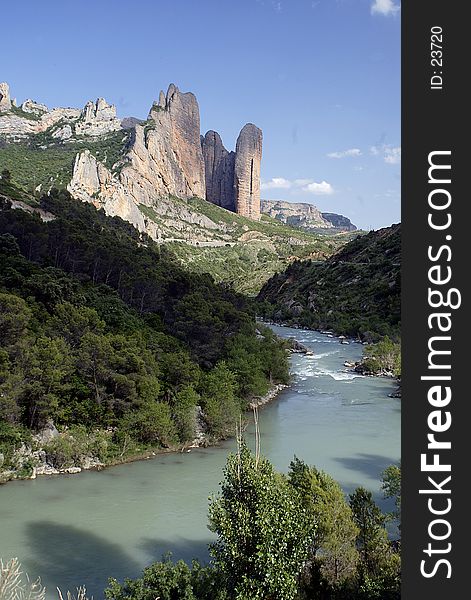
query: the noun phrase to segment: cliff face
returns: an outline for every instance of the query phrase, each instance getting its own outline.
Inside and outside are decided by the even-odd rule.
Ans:
[[[348,218],[343,216],[332,213],[323,213],[314,205],[307,203],[296,203],[278,200],[261,200],[261,209],[262,213],[291,226],[307,230],[330,229],[335,229],[339,231],[354,231],[357,229]]]
[[[237,213],[248,218],[256,219],[260,219],[260,171],[262,151],[262,131],[254,125],[249,123],[244,126],[239,135],[236,146],[236,150],[234,174]]]
[[[193,93],[182,93],[174,84],[170,84],[167,93],[161,92],[149,111],[147,120],[125,119],[124,123],[117,116],[115,107],[102,98],[94,102],[89,101],[82,110],[73,108],[50,108],[28,98],[20,107],[12,106],[8,84],[0,84],[0,135],[7,144],[29,142],[38,151],[60,147],[69,152],[78,149],[68,189],[74,196],[102,207],[111,215],[118,215],[128,220],[141,230],[146,228],[142,207],[148,207],[158,216],[174,214],[170,204],[178,199],[202,198],[229,210],[254,219],[260,217],[260,168],[262,135],[260,129],[248,123],[240,133],[235,152],[227,152],[217,132],[210,131],[201,139],[199,106]],[[121,131],[125,137],[121,141],[116,133]],[[60,177],[67,182],[67,172]],[[63,172],[70,168],[64,165]]]
[[[108,214],[115,214],[130,221],[140,229],[144,229],[144,219],[138,207],[142,205],[155,208],[158,213],[167,212],[169,195],[180,198],[205,197],[204,166],[199,131],[200,126],[198,105],[193,94],[182,94],[172,83],[166,96],[161,92],[159,101],[154,103],[150,111],[147,125],[136,124],[133,139],[127,155],[123,159],[119,173],[103,172],[104,167],[87,151],[80,153],[75,163],[72,179],[68,188],[71,193],[85,201],[89,201],[103,206]],[[101,172],[98,183],[95,174]]]
[[[49,109],[46,105],[38,103],[30,99],[25,100],[20,107],[13,109],[9,94],[9,86],[4,82],[0,86],[0,134],[10,141],[21,140],[50,130],[51,136],[56,139],[63,140],[78,137],[90,136],[95,137],[104,135],[121,129],[121,120],[116,117],[116,109],[114,105],[110,105],[101,97],[95,102],[89,101],[82,110],[74,108],[60,108]]]
[[[75,127],[75,131],[77,135],[99,136],[114,131],[121,129],[121,121],[117,118],[115,106],[108,104],[104,98],[100,98],[95,102],[89,101],[85,106]]]
[[[162,195],[173,195],[183,198],[195,196],[205,198],[205,190],[204,161],[200,141],[200,120],[198,103],[193,93],[181,93],[174,84],[170,84],[166,96],[161,91],[158,103],[154,102],[149,114],[149,126],[145,129],[136,125],[136,139],[128,158],[133,168],[144,175],[150,174],[157,191]]]
[[[205,166],[206,200],[234,212],[236,211],[236,205],[234,189],[234,176],[235,156],[234,152],[229,152],[224,148],[221,138],[217,132],[213,131],[208,131],[202,139],[202,148]]]
[[[353,224],[351,223],[350,219],[342,215],[337,214],[333,213],[325,213],[325,211],[322,215],[323,219],[332,224],[333,227],[346,231],[354,231],[358,228]]]
[[[262,151],[262,131],[253,124],[246,124],[239,134],[235,152],[227,152],[218,133],[213,131],[208,131],[202,141],[203,154],[205,163],[206,199],[213,203],[255,220],[260,219],[260,171]]]

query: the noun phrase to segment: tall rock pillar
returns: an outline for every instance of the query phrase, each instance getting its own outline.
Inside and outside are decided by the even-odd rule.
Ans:
[[[10,110],[12,105],[11,102],[9,88],[8,84],[5,82],[0,82],[0,111],[5,111]]]
[[[234,173],[234,180],[236,212],[241,215],[249,218],[258,220],[260,217],[260,172],[262,152],[262,132],[259,128],[249,122],[242,129],[237,140],[236,149]]]
[[[209,130],[202,139],[202,147],[205,166],[206,200],[234,212],[236,211],[234,188],[234,168],[235,156],[234,152],[228,152],[223,145],[220,135],[217,132]]]

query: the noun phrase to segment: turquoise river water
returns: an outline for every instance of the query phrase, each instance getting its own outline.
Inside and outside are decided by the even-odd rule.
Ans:
[[[227,454],[235,448],[232,440],[216,447],[158,456],[152,459],[118,466],[99,472],[83,472],[77,475],[40,477],[32,481],[16,481],[0,487],[0,558],[18,557],[31,578],[41,577],[48,590],[48,600],[56,597],[55,588],[72,589],[83,584],[96,600],[101,599],[109,575],[120,579],[137,576],[145,566],[160,558],[165,551],[172,551],[174,559],[208,558],[207,545],[213,538],[207,527],[208,497],[217,492]],[[358,360],[363,347],[358,344],[340,345],[339,340],[316,332],[272,326],[282,337],[293,337],[313,350],[314,355],[291,355],[293,383],[274,401],[260,410],[261,450],[279,470],[286,471],[294,454],[326,471],[339,481],[347,493],[361,485],[373,491],[383,509],[390,508],[381,498],[379,478],[382,470],[400,458],[400,401],[387,396],[395,387],[392,380],[357,376],[345,370],[344,362]]]

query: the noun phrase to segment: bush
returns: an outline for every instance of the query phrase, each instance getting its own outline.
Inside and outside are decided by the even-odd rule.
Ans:
[[[160,402],[148,402],[136,412],[129,413],[123,418],[119,424],[119,428],[124,432],[128,432],[133,438],[145,444],[154,445],[159,445],[163,447],[168,447],[175,443],[177,439],[177,430],[175,424],[172,419],[170,405]]]

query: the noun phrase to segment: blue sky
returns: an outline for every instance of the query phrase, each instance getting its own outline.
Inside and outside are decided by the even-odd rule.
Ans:
[[[2,59],[0,65],[0,81],[7,81],[18,102],[30,97],[51,106],[83,106],[87,100],[102,96],[117,106],[119,116],[146,117],[153,99],[173,81],[183,91],[194,91],[200,104],[202,134],[210,128],[219,131],[228,150],[233,148],[240,128],[249,121],[263,129],[262,197],[314,203],[322,210],[343,213],[362,228],[376,228],[400,221],[400,11],[397,0],[80,0],[24,0],[2,6]]]

